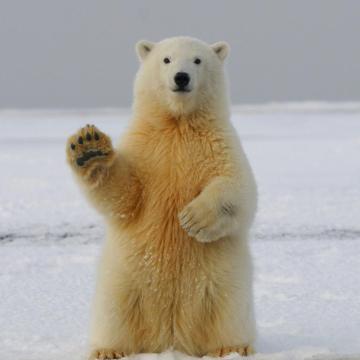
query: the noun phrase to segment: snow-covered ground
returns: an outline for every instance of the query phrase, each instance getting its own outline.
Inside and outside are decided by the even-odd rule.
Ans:
[[[256,359],[276,360],[331,359],[360,359],[360,328],[360,113],[358,107],[319,112],[315,106],[304,111],[294,108],[253,111],[236,110],[232,118],[253,167],[259,186],[259,208],[251,245],[256,269],[255,294],[258,334]],[[127,112],[102,111],[70,113],[3,112],[0,118],[0,359],[33,360],[63,359],[70,360],[82,359],[86,345],[89,306],[93,290],[96,262],[104,234],[101,218],[89,207],[80,194],[65,163],[64,148],[66,137],[86,123],[94,123],[116,140],[127,125]],[[140,360],[179,360],[183,355],[171,352],[160,355],[142,355]],[[232,354],[230,358],[240,358]]]

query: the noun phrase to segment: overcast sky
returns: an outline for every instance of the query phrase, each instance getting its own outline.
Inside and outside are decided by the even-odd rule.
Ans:
[[[227,63],[233,103],[254,103],[276,101],[326,100],[331,101],[360,101],[360,0],[304,0],[300,1],[278,0],[259,1],[255,0],[127,0],[0,0],[0,108],[73,108],[130,106],[132,97],[132,83],[138,64],[134,49],[135,42],[143,38],[154,41],[176,35],[189,35],[211,42],[225,40],[230,43],[232,50]]]

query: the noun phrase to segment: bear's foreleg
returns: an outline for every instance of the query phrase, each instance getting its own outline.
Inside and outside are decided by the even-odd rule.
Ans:
[[[110,138],[92,125],[87,125],[67,140],[67,160],[90,201],[104,216],[117,217],[123,221],[133,217],[138,207],[138,200],[140,196],[140,183],[128,161],[120,154],[115,151],[112,145]]]
[[[234,179],[225,177],[216,177],[208,184],[198,196],[194,199],[180,212],[179,217],[180,224],[187,233],[201,242],[211,242],[227,236],[231,235],[240,230],[247,231],[252,219],[256,204],[255,195],[255,191],[251,183],[247,186]]]

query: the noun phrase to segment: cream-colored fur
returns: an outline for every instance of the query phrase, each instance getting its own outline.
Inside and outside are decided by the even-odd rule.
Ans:
[[[226,43],[217,43],[212,46],[191,38],[171,38],[156,44],[145,42],[137,43],[137,51],[142,63],[135,82],[134,115],[130,127],[116,150],[112,147],[110,139],[94,126],[87,126],[68,139],[67,151],[68,160],[83,190],[93,204],[104,216],[107,226],[107,237],[100,263],[94,306],[90,341],[93,358],[117,358],[131,353],[158,352],[171,348],[193,355],[213,354],[220,356],[235,350],[244,355],[251,353],[255,335],[252,293],[252,269],[247,238],[256,208],[256,187],[250,167],[229,118],[223,61],[229,51]],[[174,92],[174,76],[179,70],[190,74],[189,92],[183,93]],[[171,60],[168,64],[163,63],[164,56]],[[193,63],[195,58],[202,59],[200,64]]]

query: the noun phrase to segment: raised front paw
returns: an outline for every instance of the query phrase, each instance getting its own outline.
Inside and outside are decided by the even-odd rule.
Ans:
[[[190,236],[195,238],[200,242],[211,242],[217,240],[223,236],[223,227],[221,215],[216,206],[212,206],[204,199],[198,197],[192,201],[180,212],[179,217],[180,225]]]
[[[110,138],[105,134],[100,131],[93,125],[87,125],[82,128],[75,134],[68,139],[67,144],[67,157],[68,161],[75,169],[80,170],[86,169],[88,167],[93,164],[100,163],[104,164],[104,165],[110,161],[114,152]]]

